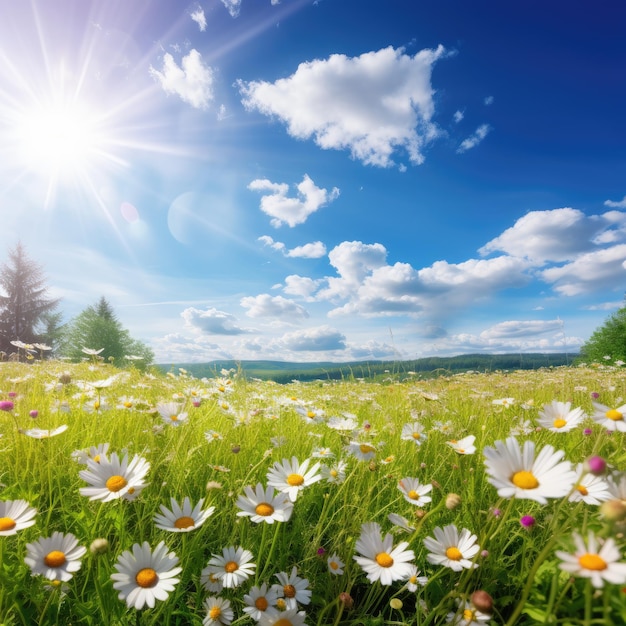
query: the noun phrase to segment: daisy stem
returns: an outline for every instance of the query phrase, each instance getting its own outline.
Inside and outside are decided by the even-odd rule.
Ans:
[[[592,623],[592,584],[590,579],[586,580],[585,595],[585,609],[584,620],[583,622],[584,626],[590,626]]]
[[[537,572],[556,542],[558,535],[553,533],[550,539],[536,558],[535,562],[529,572],[527,577],[527,581],[522,593],[519,601],[513,613],[504,626],[514,626],[517,622],[517,620],[524,607],[535,579]]]
[[[277,522],[273,525],[275,526],[271,544],[269,550],[268,556],[264,559],[264,565],[262,570],[259,575],[257,569],[257,576],[255,579],[256,582],[265,575],[265,573],[269,565],[272,561],[272,558],[278,537],[279,532],[280,522]],[[268,523],[264,523],[264,524],[261,544],[263,548],[265,542]],[[258,561],[261,556],[262,550],[260,550],[257,559]]]

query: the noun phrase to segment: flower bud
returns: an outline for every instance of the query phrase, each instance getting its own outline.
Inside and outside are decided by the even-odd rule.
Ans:
[[[471,595],[470,600],[471,604],[477,609],[482,612],[490,614],[493,610],[493,599],[486,591],[482,590],[477,590]]]
[[[70,383],[72,379],[70,374],[69,372],[65,372],[60,375],[58,379],[61,384],[66,385]]]
[[[403,607],[403,602],[398,598],[392,598],[389,603],[389,604],[392,609],[399,610]]]
[[[602,475],[605,473],[607,465],[605,460],[599,456],[592,456],[586,461],[585,466],[588,471],[593,474],[597,476]]]
[[[457,494],[451,493],[446,496],[445,505],[448,510],[453,510],[457,508],[461,503],[461,497]]]
[[[90,552],[93,554],[103,554],[109,551],[109,543],[107,539],[103,538],[97,538],[91,543],[90,548]]]
[[[626,519],[626,502],[618,499],[613,499],[601,503],[600,510],[601,515],[610,521],[621,521]]]
[[[353,599],[347,592],[343,592],[339,594],[339,600],[340,602],[345,608],[350,609],[352,608],[354,604],[354,600]]]

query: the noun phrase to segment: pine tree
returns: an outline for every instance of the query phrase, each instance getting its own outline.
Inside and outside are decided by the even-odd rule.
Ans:
[[[9,252],[8,260],[0,269],[0,287],[2,292],[0,296],[0,350],[8,353],[16,350],[10,343],[16,340],[29,344],[41,341],[40,335],[37,331],[37,326],[43,319],[44,315],[53,311],[58,306],[58,300],[49,298],[42,266],[29,258],[20,242]]]
[[[151,349],[141,342],[132,338],[127,330],[122,326],[109,302],[102,296],[96,304],[88,307],[66,325],[59,352],[64,356],[76,362],[86,358],[85,348],[92,350],[102,350],[99,355],[103,359],[114,363],[119,366],[125,364],[128,356],[139,356],[143,358],[139,365],[144,366],[150,364],[154,358]]]
[[[605,362],[604,356],[610,356],[612,361],[620,360],[626,362],[626,304],[608,318],[604,324],[596,329],[586,343],[581,347],[580,352],[581,360],[588,362]]]

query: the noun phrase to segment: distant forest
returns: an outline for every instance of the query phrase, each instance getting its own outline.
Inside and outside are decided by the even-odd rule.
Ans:
[[[161,370],[178,374],[180,367],[195,378],[212,378],[222,376],[222,370],[231,370],[246,377],[273,381],[283,384],[296,380],[301,381],[355,379],[383,379],[387,377],[422,379],[444,376],[467,371],[488,372],[499,370],[532,370],[542,368],[570,365],[579,355],[563,353],[546,354],[541,353],[515,354],[472,354],[449,357],[429,357],[406,361],[362,361],[342,363],[332,362],[312,362],[306,363],[271,361],[215,361],[204,363],[184,363],[173,365],[157,365]]]

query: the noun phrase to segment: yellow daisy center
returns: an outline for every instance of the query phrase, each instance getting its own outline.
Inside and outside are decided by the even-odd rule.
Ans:
[[[467,621],[469,623],[474,622],[476,615],[475,611],[474,611],[470,609],[464,609],[463,614],[463,619]]]
[[[150,588],[156,585],[159,579],[156,571],[149,567],[147,567],[140,570],[135,576],[135,580],[138,585],[143,588]]]
[[[393,558],[389,554],[385,552],[381,552],[375,556],[375,560],[381,567],[388,568],[393,566],[394,562]]]
[[[255,509],[256,514],[262,516],[271,516],[274,512],[274,507],[267,503],[263,502],[258,504]]]
[[[286,608],[286,603],[284,599],[282,598],[278,598],[276,602],[276,606],[281,610],[285,610]],[[288,624],[291,624],[291,622],[288,622]],[[277,624],[273,625],[276,626],[276,625]]]
[[[233,561],[230,561],[225,564],[224,568],[227,573],[232,573],[236,571],[239,567],[237,562]]]
[[[462,559],[462,554],[458,548],[454,546],[450,546],[452,547],[447,548],[445,552],[446,556],[449,560],[458,561]]]
[[[294,586],[290,584],[283,586],[283,588],[284,596],[288,598],[294,598],[296,595],[296,590]]]
[[[416,584],[417,582],[417,576],[414,575],[410,576],[410,577],[408,582],[412,584]]]
[[[170,418],[171,421],[178,421],[178,415],[171,415]]]
[[[293,622],[290,619],[286,618],[282,618],[274,622],[274,626],[293,626]]]
[[[212,620],[216,620],[221,614],[221,610],[219,606],[213,606],[209,611],[209,616]]]
[[[610,410],[605,413],[607,414],[605,414],[607,418],[614,421],[618,421],[623,419],[623,414],[619,411],[615,409],[610,409]]]
[[[531,472],[526,470],[522,470],[515,473],[511,478],[514,485],[522,489],[534,489],[538,487],[539,483],[535,476]]]
[[[316,416],[315,412],[311,411],[308,411],[307,413],[307,417],[312,419],[313,418]]]
[[[584,496],[588,495],[588,491],[586,487],[582,485],[577,485],[576,488],[579,492],[581,494]]]
[[[93,461],[97,463],[100,463],[101,456],[98,454],[93,457]]]
[[[422,435],[418,432],[413,432],[412,434],[412,438],[415,439],[419,439],[421,436]]]
[[[7,531],[12,529],[16,526],[16,522],[11,518],[7,517],[0,517],[0,532],[3,531]]]
[[[410,490],[407,494],[410,499],[419,499],[420,495],[414,490]]]
[[[287,477],[286,482],[291,486],[301,486],[304,482],[304,478],[300,474],[296,474],[295,473],[291,474]]]
[[[129,408],[131,408],[133,405],[134,404],[130,401],[127,401],[123,402],[124,407]]]
[[[127,484],[127,480],[123,476],[119,475],[114,475],[106,480],[105,485],[109,491],[113,492],[117,492],[124,488]]]
[[[600,571],[605,569],[608,567],[606,562],[599,555],[587,553],[579,557],[578,561],[581,567],[588,570]]]
[[[563,418],[558,418],[554,420],[553,425],[556,428],[560,428],[564,427],[567,423]]]
[[[62,551],[54,550],[47,554],[44,558],[44,562],[46,566],[53,568],[60,567],[66,563],[66,559],[65,555]]]
[[[99,401],[95,401],[93,404],[94,409],[97,410],[100,408],[100,403]]]
[[[223,392],[225,391],[225,387],[224,386],[220,386],[219,388],[218,386],[218,391]]]
[[[360,444],[359,448],[362,454],[367,454],[375,451],[374,447],[368,444]]]
[[[174,522],[174,526],[179,529],[184,529],[189,528],[195,526],[195,521],[192,517],[188,516],[181,516]]]
[[[338,475],[338,471],[335,469],[331,469],[329,473],[331,477],[336,478]]]
[[[329,566],[332,570],[336,570],[339,569],[339,566],[337,562],[333,561],[332,560],[329,564]]]
[[[256,599],[254,604],[257,609],[261,611],[265,611],[268,608],[269,604],[266,598],[262,596]]]

